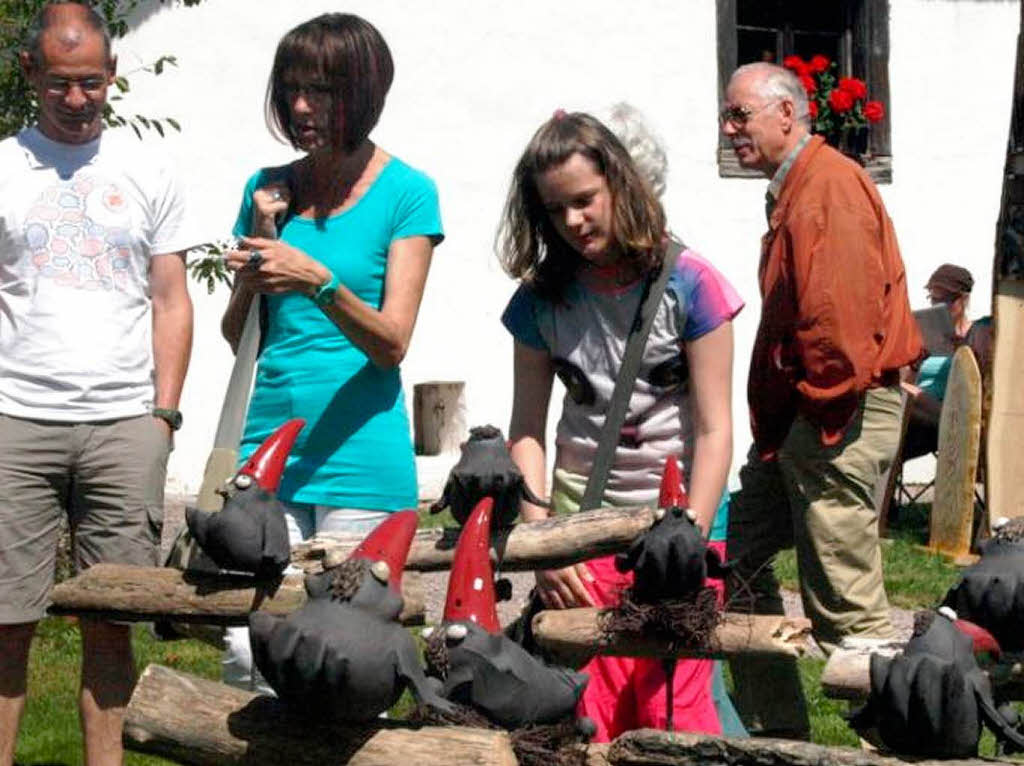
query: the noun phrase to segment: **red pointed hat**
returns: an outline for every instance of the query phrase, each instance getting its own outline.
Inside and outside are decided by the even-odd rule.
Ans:
[[[486,497],[476,505],[461,532],[454,554],[449,581],[443,619],[448,622],[470,621],[476,623],[493,635],[501,631],[497,615],[493,570],[490,558],[490,534],[493,498]]]
[[[260,487],[268,492],[274,492],[278,489],[286,461],[298,435],[305,425],[305,419],[295,418],[285,422],[270,436],[252,454],[236,475],[250,475]]]
[[[958,619],[953,622],[959,630],[969,636],[972,640],[972,650],[975,655],[986,653],[990,653],[994,659],[998,659],[1002,651],[998,642],[992,634],[984,628],[972,622],[962,619]]]
[[[372,530],[358,547],[350,554],[349,559],[363,559],[373,562],[383,561],[389,566],[388,583],[391,589],[400,593],[402,574],[418,523],[418,513],[412,509],[392,513]]]
[[[686,492],[683,488],[681,474],[677,459],[674,455],[670,455],[666,460],[660,488],[658,508],[689,508],[690,502]]]

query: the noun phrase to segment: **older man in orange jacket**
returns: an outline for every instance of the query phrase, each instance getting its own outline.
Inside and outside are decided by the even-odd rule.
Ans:
[[[760,170],[771,178],[767,195],[768,232],[763,236],[759,274],[763,310],[751,361],[748,392],[754,443],[730,506],[728,551],[738,562],[732,595],[741,598],[740,582],[752,586],[755,613],[782,613],[782,603],[769,561],[779,549],[795,546],[804,608],[813,623],[814,635],[827,652],[848,634],[889,639],[893,633],[883,581],[873,494],[876,482],[897,456],[900,420],[899,369],[922,356],[922,340],[910,311],[904,269],[891,222],[875,186],[861,167],[809,133],[808,103],[802,85],[792,73],[771,64],[752,64],[739,68],[730,79],[720,123],[742,166]],[[753,732],[806,738],[809,726],[794,661],[745,660],[732,663],[739,709]]]

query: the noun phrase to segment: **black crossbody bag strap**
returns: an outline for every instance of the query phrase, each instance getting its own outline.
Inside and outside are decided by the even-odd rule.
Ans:
[[[675,263],[685,247],[679,242],[669,238],[661,268],[656,277],[646,280],[643,295],[631,328],[620,369],[605,419],[592,468],[580,506],[580,511],[594,509],[600,506],[619,442],[621,432],[646,344],[658,307]]]

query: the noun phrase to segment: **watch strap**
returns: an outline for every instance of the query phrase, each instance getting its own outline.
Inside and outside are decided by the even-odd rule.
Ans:
[[[181,411],[176,409],[154,407],[151,411],[152,416],[160,418],[166,421],[173,431],[181,428],[183,418]]]
[[[337,277],[333,272],[329,272],[330,276],[328,280],[319,286],[312,296],[312,298],[316,305],[322,308],[329,306],[333,301],[339,286],[339,281]]]

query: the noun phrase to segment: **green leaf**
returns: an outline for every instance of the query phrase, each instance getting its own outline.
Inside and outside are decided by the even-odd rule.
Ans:
[[[181,132],[181,129],[180,125],[176,119],[169,117],[165,117],[165,121],[169,123],[176,131]]]
[[[152,122],[152,126],[154,127],[161,137],[164,137],[164,130],[162,124],[158,120],[154,119]]]

